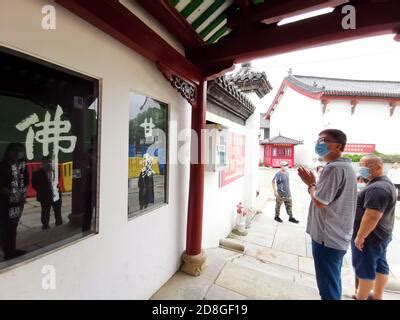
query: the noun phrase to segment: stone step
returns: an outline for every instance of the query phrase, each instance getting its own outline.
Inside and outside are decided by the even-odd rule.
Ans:
[[[274,276],[266,272],[260,271],[255,268],[241,265],[233,262],[228,262],[223,269],[215,282],[216,285],[223,288],[234,292],[249,299],[272,300],[319,300],[320,298],[317,290],[311,287],[296,283],[293,281]]]

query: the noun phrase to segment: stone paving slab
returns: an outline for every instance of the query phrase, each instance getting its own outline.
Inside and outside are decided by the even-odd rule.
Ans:
[[[298,263],[298,255],[291,254],[273,249],[260,246],[256,245],[250,245],[250,244],[246,247],[245,254],[251,256],[263,262],[269,262],[290,268],[298,271],[299,264]]]
[[[205,297],[204,300],[247,300],[249,299],[245,296],[228,289],[222,287],[218,285],[213,284],[210,288]]]
[[[277,229],[277,223],[274,221],[269,221],[268,219],[268,222],[259,222],[257,221],[252,223],[250,228],[245,230],[249,231],[247,232],[250,234],[254,233],[255,234],[260,234],[275,236]]]
[[[274,236],[272,235],[264,234],[260,232],[249,232],[246,236],[242,236],[231,233],[229,236],[229,238],[235,239],[239,241],[240,243],[245,244],[247,243],[261,245],[259,246],[271,247],[274,240]]]
[[[296,274],[294,280],[295,283],[300,285],[310,287],[316,289],[317,289],[317,284],[315,276],[313,275],[301,272],[300,272]]]
[[[247,255],[244,255],[232,261],[232,263],[262,272],[269,275],[279,278],[294,282],[296,276],[300,273],[296,271],[296,270],[269,262],[264,262]]]
[[[299,259],[299,271],[310,274],[315,276],[315,271],[314,262],[312,258],[300,256]]]
[[[149,299],[153,300],[202,300],[207,294],[217,278],[227,261],[229,261],[240,255],[239,253],[221,248],[213,248],[206,251],[207,256],[206,267],[202,274],[198,277],[194,277],[185,273],[180,270],[176,273]],[[218,294],[212,290],[211,295]]]
[[[314,300],[319,299],[318,292],[314,289],[296,284],[290,281],[268,275],[264,273],[232,263],[227,263],[227,264],[215,283],[220,286],[238,293],[252,299],[273,300],[290,300],[302,298],[304,300]]]
[[[210,278],[201,276],[197,277],[192,276],[182,272],[183,271],[179,271],[151,297],[150,300],[202,300],[208,291],[211,286],[213,282]]]
[[[283,225],[278,227],[277,231],[272,247],[273,249],[285,252],[302,256],[306,256],[306,251],[305,234],[303,229],[290,226],[285,226]]]

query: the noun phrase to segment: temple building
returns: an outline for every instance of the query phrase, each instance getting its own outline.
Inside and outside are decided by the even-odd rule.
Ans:
[[[260,113],[266,113],[261,99],[272,90],[266,74],[253,69],[248,63],[253,60],[301,49],[382,34],[391,34],[399,41],[400,5],[397,0],[377,1],[351,1],[357,13],[357,29],[344,30],[341,25],[343,8],[349,1],[291,1],[284,5],[280,1],[98,0],[0,0],[0,7],[0,220],[0,299],[148,299],[180,269],[191,276],[197,276],[206,270],[207,260],[205,249],[218,246],[218,241],[232,229],[235,207],[239,201],[252,208],[256,194],[256,175],[259,162]],[[281,135],[304,143],[294,147],[295,156],[304,162],[318,128],[308,124],[325,119],[329,125],[353,126],[348,142],[376,144],[376,149],[385,153],[395,143],[394,124],[399,117],[397,84],[373,82],[378,91],[372,91],[368,82],[354,82],[345,93],[334,88],[349,81],[291,77],[285,81],[266,117],[270,120],[270,138]],[[381,115],[387,129],[378,140],[373,134],[351,119],[366,121],[375,115]],[[335,7],[331,13],[282,26],[277,25],[282,20],[317,8]],[[279,104],[292,96],[294,104]],[[351,120],[339,125],[343,114]],[[232,73],[236,65],[242,65],[238,72]]]
[[[400,142],[396,133],[400,124],[400,82],[369,80],[341,79],[312,76],[294,75],[290,73],[282,83],[271,105],[263,118],[270,121],[270,131],[272,137],[281,135],[304,142],[295,148],[294,165],[302,164],[312,166],[316,163],[315,160],[314,145],[319,132],[328,128],[336,128],[345,132],[349,140],[344,153],[357,154],[367,154],[376,151],[388,154],[400,154]]]

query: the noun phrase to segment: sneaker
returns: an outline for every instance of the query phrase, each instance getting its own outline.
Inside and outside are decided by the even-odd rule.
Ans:
[[[291,217],[290,219],[289,217],[289,222],[295,223],[299,223],[299,221],[293,217]]]
[[[279,217],[275,217],[274,220],[281,223],[283,222],[281,218]]]

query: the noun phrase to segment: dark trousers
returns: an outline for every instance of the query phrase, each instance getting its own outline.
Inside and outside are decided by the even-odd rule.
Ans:
[[[327,247],[323,244],[320,244],[313,240],[312,241],[312,250],[318,288],[322,300],[341,300],[342,293],[341,274],[341,269],[344,255],[347,252],[343,250],[339,250]]]
[[[18,220],[14,221],[10,221],[5,223],[1,222],[0,225],[0,239],[1,247],[4,253],[5,257],[11,256],[15,251],[16,249],[16,242],[17,234]]]
[[[59,200],[58,201],[50,203],[46,202],[41,202],[41,219],[42,225],[46,227],[49,226],[50,218],[50,212],[51,208],[53,208],[56,222],[55,223],[56,225],[60,225],[63,223],[62,219],[61,210],[61,206],[62,202],[63,201]]]

